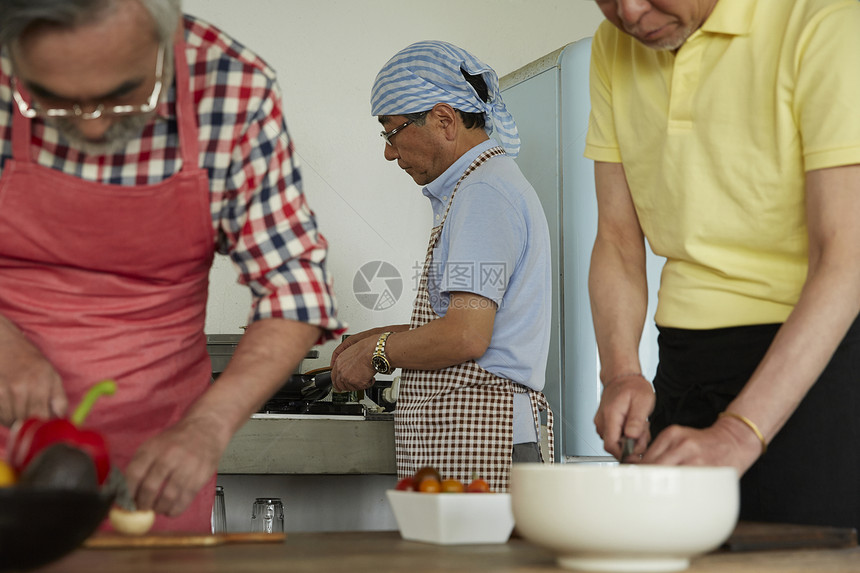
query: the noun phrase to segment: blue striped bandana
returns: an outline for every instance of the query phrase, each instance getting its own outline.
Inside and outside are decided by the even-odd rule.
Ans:
[[[489,136],[495,130],[497,139],[510,157],[516,157],[521,146],[515,121],[504,105],[499,89],[498,77],[493,69],[468,52],[452,44],[440,41],[422,41],[411,45],[399,52],[386,63],[375,79],[371,96],[371,112],[372,116],[391,115],[402,115],[427,111],[439,103],[445,103],[462,112],[484,114],[486,131]],[[488,88],[489,102],[483,102],[461,73],[461,69],[469,74],[482,76]]]

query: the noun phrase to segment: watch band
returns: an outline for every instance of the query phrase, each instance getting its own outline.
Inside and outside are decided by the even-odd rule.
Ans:
[[[372,359],[372,365],[376,371],[382,374],[388,374],[393,370],[385,352],[386,342],[392,332],[384,332],[379,336]]]

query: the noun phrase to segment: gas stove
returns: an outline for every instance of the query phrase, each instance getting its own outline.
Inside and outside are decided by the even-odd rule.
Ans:
[[[340,415],[351,416],[363,416],[365,413],[365,407],[362,403],[353,402],[307,401],[302,401],[288,400],[275,397],[266,402],[257,412],[261,414],[298,414],[327,415],[336,416]]]

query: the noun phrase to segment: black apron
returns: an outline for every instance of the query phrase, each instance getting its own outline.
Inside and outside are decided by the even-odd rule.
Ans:
[[[826,368],[789,420],[769,445],[767,452],[741,478],[741,520],[749,520],[852,527],[860,529],[860,322],[857,318]],[[659,328],[659,363],[654,382],[657,402],[651,420],[652,439],[669,425],[676,424],[699,428],[709,427],[741,390],[767,351],[781,324],[770,324],[706,330]]]

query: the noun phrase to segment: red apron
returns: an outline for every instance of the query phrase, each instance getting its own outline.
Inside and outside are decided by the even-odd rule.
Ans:
[[[486,480],[494,492],[508,491],[513,443],[513,402],[515,393],[528,393],[537,436],[541,436],[539,411],[547,410],[549,451],[554,451],[552,414],[544,394],[486,371],[474,360],[440,370],[419,370],[403,369],[395,416],[395,436],[396,458],[399,479],[411,476],[423,466],[434,466],[445,479],[457,479],[467,484],[475,475]],[[410,329],[415,329],[439,318],[433,309],[429,298],[428,279],[434,251],[458,189],[464,179],[488,159],[505,153],[501,147],[494,147],[484,152],[473,161],[455,185],[441,223],[432,229],[418,290],[410,322]]]
[[[99,400],[85,424],[104,433],[109,443],[113,463],[123,470],[141,443],[179,420],[191,404],[207,389],[211,371],[204,330],[209,271],[215,250],[207,172],[199,167],[196,117],[190,92],[184,41],[180,39],[175,46],[178,131],[182,158],[181,172],[156,185],[120,186],[86,181],[37,164],[32,158],[38,147],[32,147],[31,122],[15,111],[12,130],[14,159],[6,162],[0,182],[0,313],[17,325],[55,367],[62,379],[72,409],[90,385],[107,377],[117,380],[117,394]],[[154,530],[209,531],[215,475],[184,514],[174,519],[158,516]],[[5,454],[8,431],[0,427],[0,454]]]

